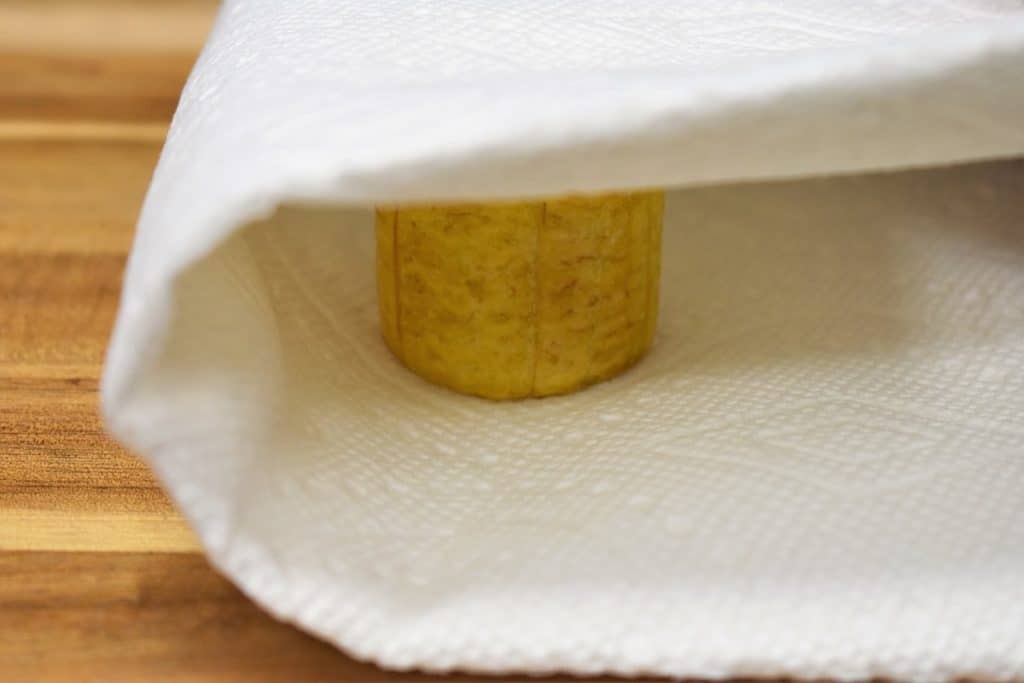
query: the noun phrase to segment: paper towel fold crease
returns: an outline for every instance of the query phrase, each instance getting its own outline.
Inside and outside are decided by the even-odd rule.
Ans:
[[[212,560],[262,606],[355,654],[396,668],[652,673],[680,676],[784,675],[846,679],[871,676],[940,680],[969,675],[1006,679],[1024,676],[1024,169],[1020,160],[827,179],[810,177],[1016,157],[1024,154],[1024,6],[1007,0],[704,2],[473,2],[365,4],[360,2],[228,0],[186,89],[141,216],[103,383],[104,410],[112,433],[146,457],[201,537]],[[369,206],[378,201],[495,198],[651,186],[673,186],[666,215],[662,326],[651,358],[618,380],[564,398],[497,405],[448,393],[414,378],[388,356],[377,332]]]

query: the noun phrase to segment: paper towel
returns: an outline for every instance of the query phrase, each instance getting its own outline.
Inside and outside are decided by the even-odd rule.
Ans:
[[[147,458],[198,532],[213,562],[265,608],[362,657],[396,668],[677,675],[891,676],[919,680],[1024,676],[1024,167],[1020,160],[897,173],[768,182],[764,179],[944,164],[1024,154],[1024,5],[1006,0],[695,2],[395,2],[234,0],[227,2],[186,89],[142,213],[103,384],[105,415],[114,434]],[[402,369],[385,351],[377,330],[369,206],[375,202],[544,195],[650,186],[673,186],[666,216],[662,323],[651,357],[621,378],[565,398],[496,405],[434,388]]]

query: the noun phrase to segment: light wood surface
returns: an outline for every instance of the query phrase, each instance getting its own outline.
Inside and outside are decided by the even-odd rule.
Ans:
[[[179,92],[215,12],[213,0],[0,0],[0,681],[389,681],[427,677],[388,673],[360,662],[264,614],[207,564],[194,537],[144,465],[105,436],[97,413],[97,387],[134,223]]]

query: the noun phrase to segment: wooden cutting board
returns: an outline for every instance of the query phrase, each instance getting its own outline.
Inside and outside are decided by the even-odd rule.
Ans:
[[[146,466],[105,436],[98,413],[97,388],[135,221],[181,87],[213,18],[213,0],[0,0],[0,681],[380,681],[428,677],[388,673],[350,659],[333,648],[267,616],[208,566],[191,531],[164,495]]]

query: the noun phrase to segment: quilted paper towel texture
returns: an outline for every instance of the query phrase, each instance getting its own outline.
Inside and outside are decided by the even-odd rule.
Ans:
[[[1019,2],[988,0],[897,2],[513,2],[383,3],[228,1],[185,92],[144,208],[102,386],[111,431],[148,459],[200,535],[212,560],[263,606],[361,657],[399,668],[855,677],[885,675],[921,680],[1024,676],[1024,164],[1014,160],[914,172],[681,189],[670,194],[666,218],[662,326],[651,357],[624,377],[571,397],[497,405],[437,390],[404,371],[386,352],[377,331],[369,205],[377,201],[515,196],[655,185],[677,186],[943,164],[1024,154],[1024,9]]]

